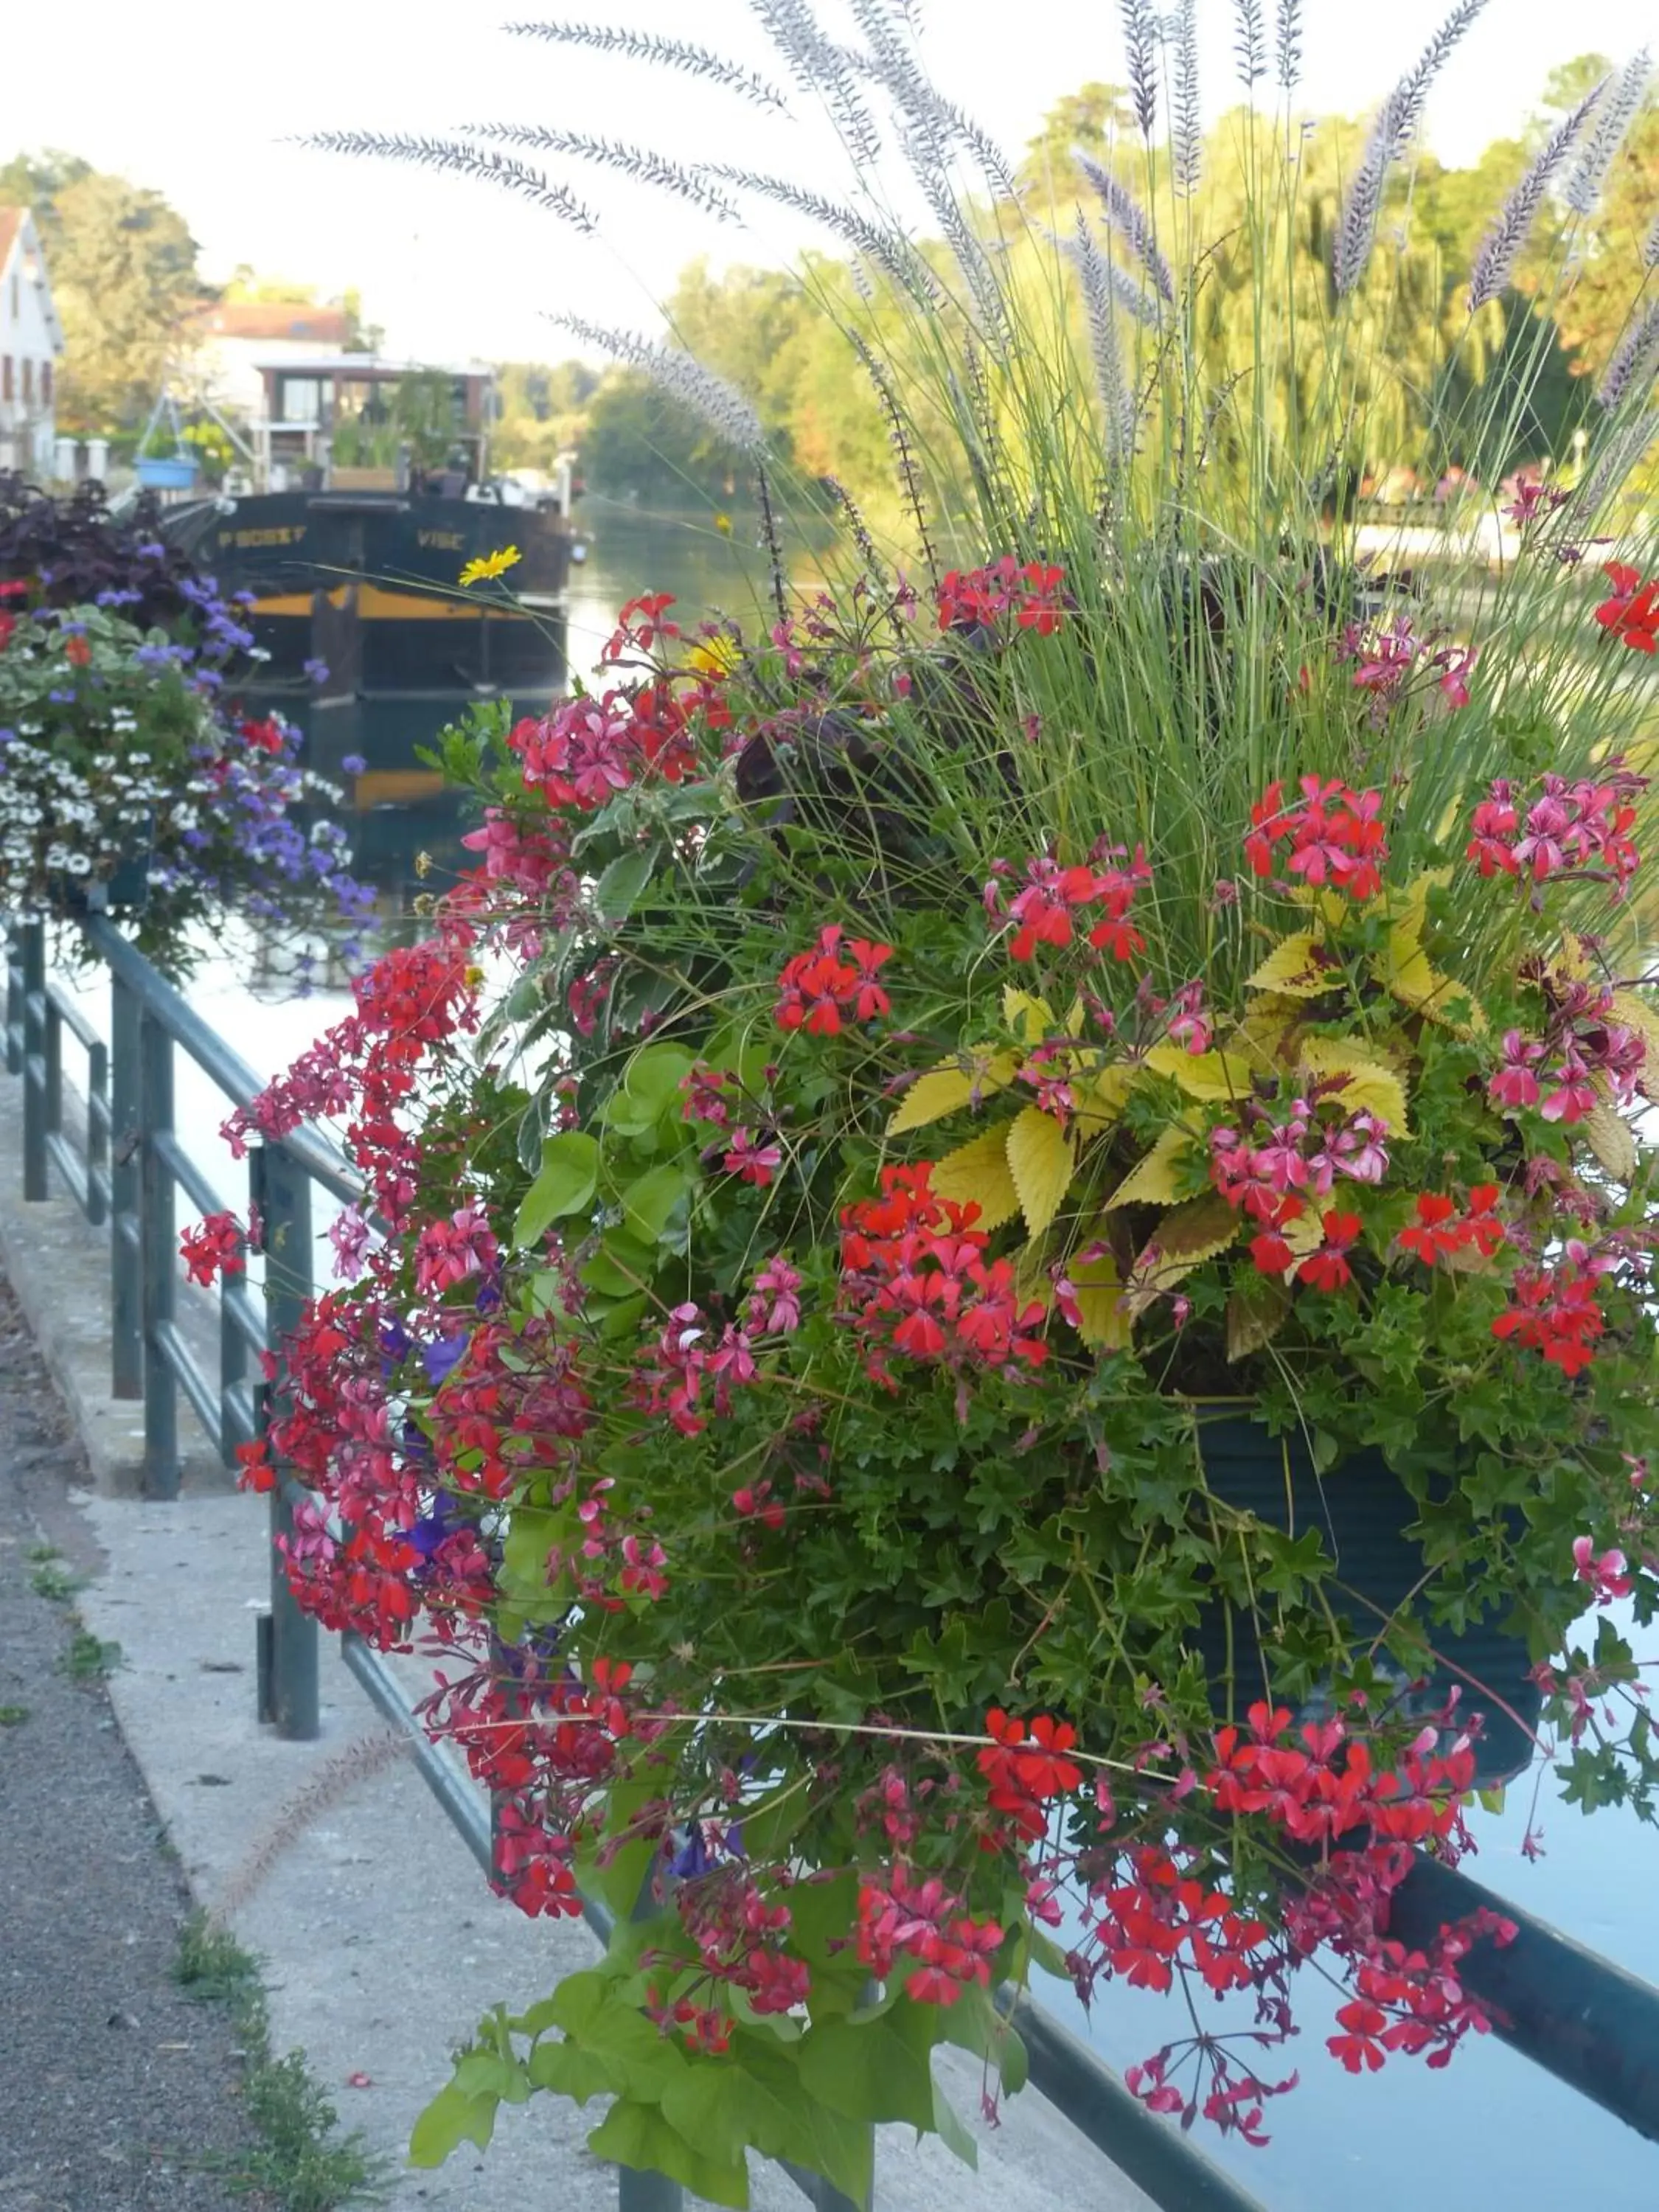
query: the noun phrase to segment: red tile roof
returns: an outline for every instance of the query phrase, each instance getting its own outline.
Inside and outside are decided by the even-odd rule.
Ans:
[[[349,334],[349,320],[343,308],[288,302],[206,303],[192,318],[196,329],[205,336],[261,341],[296,340],[315,344],[345,343]]]

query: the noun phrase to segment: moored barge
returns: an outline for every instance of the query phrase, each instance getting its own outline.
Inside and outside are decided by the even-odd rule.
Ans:
[[[422,799],[439,786],[416,751],[475,699],[507,698],[518,712],[541,711],[566,680],[568,573],[583,550],[572,532],[573,458],[565,457],[546,490],[532,493],[489,471],[494,375],[481,363],[441,370],[350,354],[263,368],[265,414],[251,426],[250,467],[229,478],[220,495],[169,507],[161,526],[228,592],[252,592],[254,643],[268,657],[240,690],[252,712],[280,711],[306,731],[312,764],[331,776],[354,755],[367,763],[355,782],[359,808]],[[502,581],[462,590],[458,579],[469,562],[517,553]]]

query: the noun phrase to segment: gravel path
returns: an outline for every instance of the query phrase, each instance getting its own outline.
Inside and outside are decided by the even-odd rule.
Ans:
[[[88,1480],[81,1452],[9,1289],[0,1281],[0,2212],[225,2212],[264,2201],[232,2193],[222,2175],[248,2148],[230,2021],[221,2006],[191,2002],[170,1978],[188,1895],[99,1680],[73,1680],[64,1667],[76,1629],[71,1601],[41,1595],[32,1584],[88,1573],[98,1563],[69,1489]],[[33,1556],[51,1545],[56,1560]]]

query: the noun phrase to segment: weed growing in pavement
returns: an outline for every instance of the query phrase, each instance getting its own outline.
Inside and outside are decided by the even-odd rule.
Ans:
[[[30,1553],[30,1586],[36,1595],[53,1602],[67,1602],[82,1586],[82,1580],[50,1545],[34,1547]]]
[[[21,1705],[9,1704],[0,1705],[0,1727],[9,1728],[22,1725],[29,1717],[28,1709]]]
[[[337,2114],[298,2049],[278,2059],[271,2051],[269,2012],[258,1959],[209,1916],[198,1912],[183,1927],[173,1968],[174,1979],[193,1998],[227,2005],[243,2047],[243,2096],[256,2144],[238,2158],[210,2161],[235,2193],[265,2195],[285,2212],[337,2212],[337,2208],[379,2201],[389,2175],[388,2163],[367,2147],[358,2131],[341,2135]]]
[[[107,1679],[122,1662],[123,1655],[119,1643],[104,1640],[78,1624],[69,1645],[58,1663],[72,1681],[82,1683]]]

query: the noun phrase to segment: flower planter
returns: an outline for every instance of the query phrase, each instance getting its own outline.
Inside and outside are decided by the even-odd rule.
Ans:
[[[1379,1450],[1355,1454],[1321,1476],[1302,1436],[1275,1437],[1233,1402],[1199,1407],[1200,1448],[1206,1482],[1218,1498],[1297,1536],[1316,1528],[1344,1587],[1330,1593],[1334,1609],[1348,1616],[1359,1638],[1403,1607],[1417,1621],[1432,1646],[1437,1663],[1425,1680],[1410,1683],[1396,1662],[1379,1652],[1379,1662],[1401,1680],[1401,1705],[1407,1712],[1437,1712],[1456,1689],[1463,1708],[1486,1716],[1476,1748],[1479,1785],[1492,1787],[1526,1768],[1534,1755],[1530,1730],[1541,1708],[1541,1692],[1531,1678],[1525,1641],[1486,1621],[1455,1633],[1430,1620],[1412,1601],[1425,1571],[1421,1547],[1404,1533],[1417,1515],[1418,1504]],[[1251,1618],[1234,1613],[1231,1674],[1235,1707],[1241,1713],[1251,1700],[1267,1694],[1267,1670]],[[1203,1655],[1212,1681],[1228,1674],[1226,1622],[1221,1607],[1200,1635]]]

